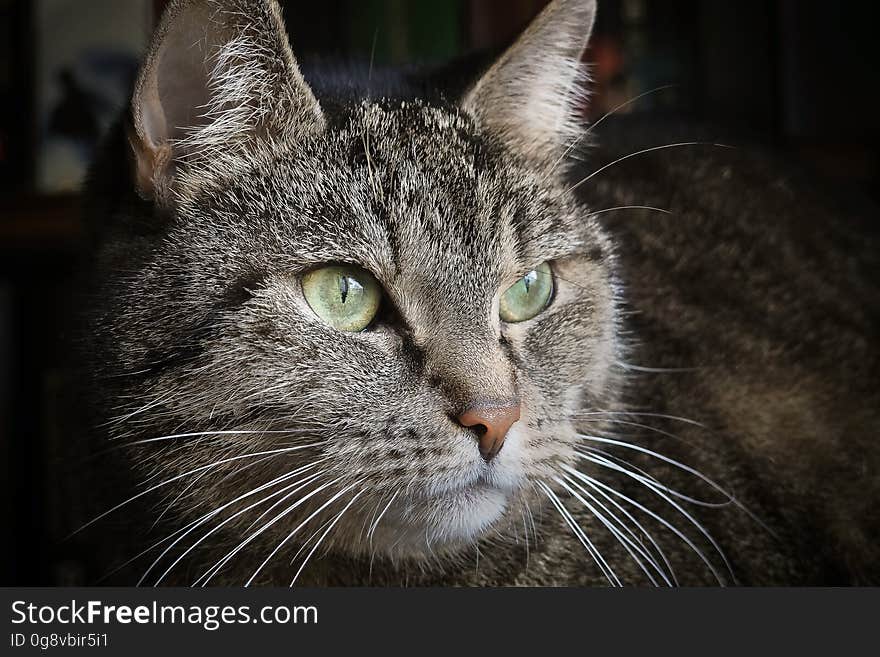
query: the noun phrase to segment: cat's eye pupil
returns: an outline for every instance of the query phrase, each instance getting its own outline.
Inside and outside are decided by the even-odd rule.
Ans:
[[[348,284],[349,278],[346,276],[340,276],[338,280],[339,280],[339,287],[341,302],[344,304],[348,295],[349,283]]]

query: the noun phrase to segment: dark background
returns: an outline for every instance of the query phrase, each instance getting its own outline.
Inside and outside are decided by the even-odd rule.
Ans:
[[[600,0],[598,23],[587,58],[592,64],[594,96],[586,112],[593,119],[636,95],[663,85],[675,84],[628,106],[622,111],[653,116],[674,116],[724,125],[726,130],[768,143],[815,172],[831,186],[880,199],[880,126],[877,116],[878,26],[875,3],[779,0]],[[84,580],[80,565],[56,544],[72,524],[68,513],[80,491],[64,482],[66,441],[72,437],[64,423],[63,390],[79,385],[65,366],[63,333],[84,244],[78,193],[45,194],[35,180],[41,152],[38,126],[35,72],[41,49],[53,47],[51,41],[37,39],[38,1],[0,0],[0,529],[1,584],[77,584]],[[288,28],[296,54],[374,59],[377,66],[436,61],[476,50],[499,47],[509,41],[546,2],[538,0],[327,0],[283,2]],[[663,134],[644,148],[665,143]],[[87,29],[73,21],[69,30]]]

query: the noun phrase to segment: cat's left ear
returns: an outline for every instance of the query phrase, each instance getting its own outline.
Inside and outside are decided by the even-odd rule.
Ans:
[[[482,128],[494,134],[515,151],[536,162],[555,162],[582,132],[579,115],[585,94],[585,75],[581,59],[593,26],[596,9],[596,0],[554,0],[545,8],[520,37],[489,69],[466,94],[461,106],[474,117]]]

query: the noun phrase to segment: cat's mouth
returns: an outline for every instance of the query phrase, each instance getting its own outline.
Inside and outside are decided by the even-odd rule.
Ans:
[[[520,475],[509,468],[494,463],[487,466],[482,464],[465,473],[441,483],[434,483],[413,496],[421,499],[430,500],[439,500],[462,495],[476,494],[480,492],[496,491],[508,495],[512,495],[522,487],[523,481]]]
[[[490,478],[484,474],[470,481],[464,482],[457,482],[438,489],[434,487],[416,496],[424,500],[442,500],[469,495],[477,495],[480,493],[487,493],[494,491],[508,495],[513,493],[515,489],[505,486],[500,486]]]

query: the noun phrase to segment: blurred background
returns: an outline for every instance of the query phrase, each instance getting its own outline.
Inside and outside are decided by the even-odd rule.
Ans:
[[[85,241],[79,210],[79,186],[102,133],[126,103],[131,81],[165,0],[0,0],[0,468],[1,584],[77,584],[84,578],[78,564],[55,546],[71,523],[66,516],[78,491],[63,483],[66,432],[61,397],[66,386],[76,385],[65,368],[61,335],[66,304]],[[595,118],[640,94],[672,84],[622,108],[621,113],[679,117],[717,124],[785,151],[834,185],[880,200],[880,126],[875,99],[880,59],[876,45],[878,25],[876,3],[781,0],[602,0],[588,58],[594,80],[587,118]],[[296,56],[374,58],[377,65],[432,63],[474,51],[498,48],[509,42],[547,2],[543,0],[289,0],[282,3]]]

